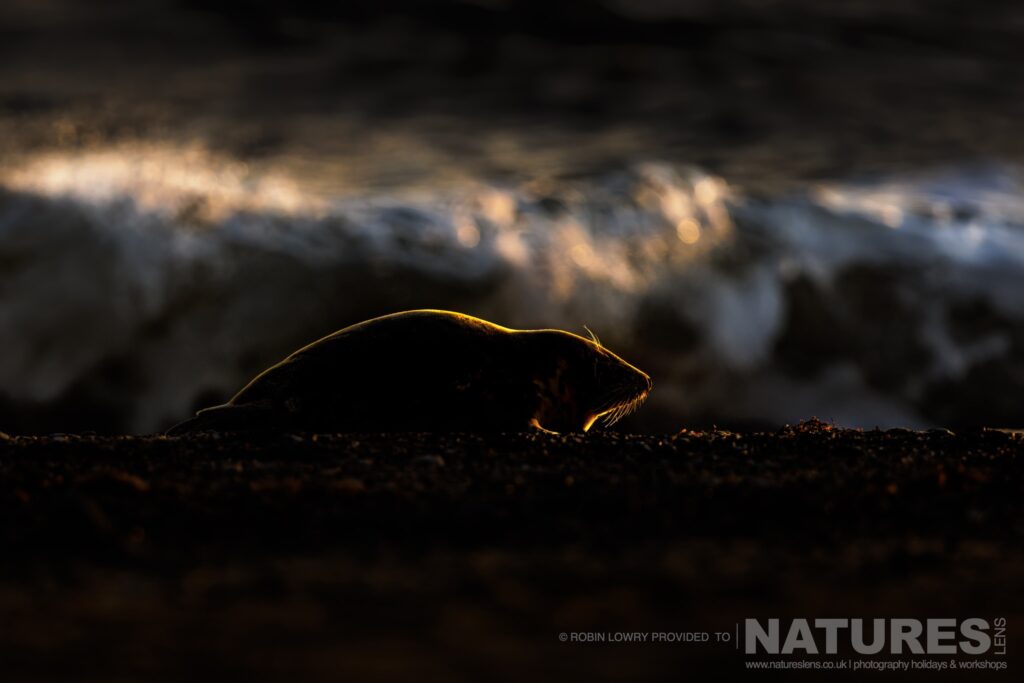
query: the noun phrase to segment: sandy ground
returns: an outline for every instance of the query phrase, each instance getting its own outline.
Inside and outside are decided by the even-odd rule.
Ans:
[[[1008,618],[1010,676],[1019,671],[1024,577],[1024,438],[1000,432],[859,432],[813,423],[772,433],[684,432],[674,436],[402,435],[286,436],[258,444],[225,434],[184,439],[71,436],[0,438],[0,660],[4,681],[49,680],[500,680],[559,678],[678,680],[693,672],[722,677],[743,673],[745,657],[728,644],[585,644],[559,641],[560,632],[733,632],[744,617],[926,616]]]

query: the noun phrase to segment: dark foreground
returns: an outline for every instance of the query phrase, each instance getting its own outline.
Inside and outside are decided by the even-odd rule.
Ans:
[[[744,671],[745,657],[726,644],[585,644],[559,641],[561,632],[734,631],[746,617],[1007,617],[1009,676],[1019,676],[1024,614],[1024,438],[999,432],[852,432],[813,424],[766,434],[684,433],[669,437],[593,434],[585,437],[438,435],[287,437],[256,443],[235,438],[0,437],[0,662],[4,680],[315,680],[404,679],[421,681],[559,678],[680,680],[695,672],[723,679]]]

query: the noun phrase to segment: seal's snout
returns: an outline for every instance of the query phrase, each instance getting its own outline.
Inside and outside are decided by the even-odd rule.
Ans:
[[[638,390],[645,394],[649,393],[653,387],[653,383],[651,377],[645,373],[639,372],[640,378],[639,376],[637,384],[638,386]]]
[[[634,411],[643,403],[653,386],[651,377],[634,366],[606,349],[601,349],[602,369],[597,374],[597,393],[603,398],[597,413],[604,424],[610,426]]]
[[[619,376],[619,382],[632,396],[629,398],[643,398],[651,391],[653,384],[651,377],[634,366],[618,358],[619,365],[617,373]]]
[[[633,410],[645,400],[653,387],[653,383],[651,377],[642,371],[636,370],[634,377],[634,397],[631,401],[634,403]]]

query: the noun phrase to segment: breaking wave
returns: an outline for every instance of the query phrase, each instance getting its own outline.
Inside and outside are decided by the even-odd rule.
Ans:
[[[454,308],[514,327],[592,328],[606,344],[653,375],[656,387],[645,409],[627,420],[630,429],[672,430],[701,424],[779,424],[815,415],[853,427],[1018,423],[1016,397],[1024,387],[1024,198],[1018,169],[994,165],[923,174],[821,183],[778,196],[752,196],[697,168],[642,162],[596,178],[499,184],[482,182],[451,188],[331,197],[298,179],[219,157],[203,149],[137,145],[21,158],[0,173],[0,430],[156,431],[234,393],[252,375],[307,341],[361,319],[412,307]]]

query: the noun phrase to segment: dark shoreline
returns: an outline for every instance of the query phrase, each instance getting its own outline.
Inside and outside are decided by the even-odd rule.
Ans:
[[[340,680],[349,676],[422,680],[520,679],[533,671],[598,678],[677,679],[682,671],[740,672],[744,659],[732,649],[712,644],[656,647],[559,644],[559,631],[729,630],[746,616],[1002,616],[1009,619],[1011,670],[1024,606],[1018,589],[1024,576],[1024,437],[991,430],[965,432],[851,431],[808,422],[772,433],[684,432],[674,436],[408,435],[285,436],[257,443],[231,435],[176,439],[157,437],[0,437],[0,540],[5,550],[0,569],[0,661],[7,662],[5,680],[114,679],[178,680],[232,677]]]

